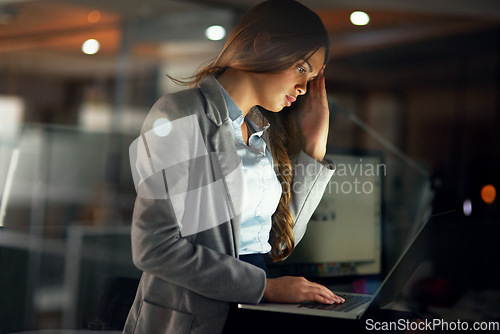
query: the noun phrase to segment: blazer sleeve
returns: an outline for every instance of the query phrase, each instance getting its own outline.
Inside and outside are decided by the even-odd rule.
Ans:
[[[319,162],[301,150],[294,165],[294,174],[292,182],[292,192],[290,208],[292,216],[294,217],[294,226],[293,231],[295,240],[295,244],[298,244],[306,232],[307,225],[312,215],[320,202],[326,187],[334,173],[335,169],[334,164],[330,162],[329,163]]]
[[[231,302],[258,303],[262,298],[265,287],[266,278],[263,270],[239,260],[232,256],[206,246],[194,243],[186,237],[181,237],[178,226],[174,217],[172,206],[169,200],[156,200],[137,197],[134,209],[132,228],[132,251],[134,264],[141,270],[147,272],[176,285],[183,287],[206,297],[213,299]],[[214,233],[214,242],[225,243],[224,225],[213,228],[223,232],[217,235],[212,230],[208,233]]]

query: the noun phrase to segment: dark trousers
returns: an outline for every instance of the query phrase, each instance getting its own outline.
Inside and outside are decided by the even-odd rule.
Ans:
[[[262,269],[266,272],[266,278],[267,276],[269,279],[269,274],[267,269],[263,255],[264,254],[248,254],[246,255],[241,255],[240,254],[239,259],[243,261],[254,265]]]

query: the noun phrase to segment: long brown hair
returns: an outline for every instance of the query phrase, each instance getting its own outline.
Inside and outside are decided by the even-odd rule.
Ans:
[[[326,51],[325,64],[329,54],[329,41],[327,32],[319,16],[303,5],[293,0],[270,0],[257,5],[243,16],[232,31],[218,57],[189,80],[171,79],[177,83],[183,85],[195,86],[207,75],[219,76],[228,68],[245,71],[263,73],[275,73],[287,70],[299,61],[311,57],[318,48],[324,47]],[[286,107],[279,113],[271,112],[259,107],[261,111],[270,123],[268,136],[278,178],[282,187],[282,193],[278,207],[273,216],[273,223],[271,231],[272,247],[272,256],[274,261],[283,260],[293,251],[295,244],[293,233],[294,221],[289,209],[293,174],[291,158],[299,152],[302,147],[302,137],[299,127],[298,118],[301,103],[307,98],[307,94],[301,97],[290,107]],[[260,46],[257,53],[256,46],[257,41],[263,41]]]

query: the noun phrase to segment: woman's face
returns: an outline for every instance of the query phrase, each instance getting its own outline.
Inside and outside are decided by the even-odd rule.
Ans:
[[[277,112],[281,111],[285,106],[289,106],[296,100],[297,96],[305,94],[307,90],[307,86],[308,82],[315,79],[322,68],[324,64],[325,54],[325,47],[320,47],[309,59],[300,60],[289,69],[279,73],[255,73],[254,82],[254,88],[257,95],[258,105],[270,111]]]

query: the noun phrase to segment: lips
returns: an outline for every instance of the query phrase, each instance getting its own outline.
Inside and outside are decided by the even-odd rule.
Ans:
[[[286,106],[289,107],[290,107],[293,102],[295,102],[296,98],[289,95],[286,95]]]

